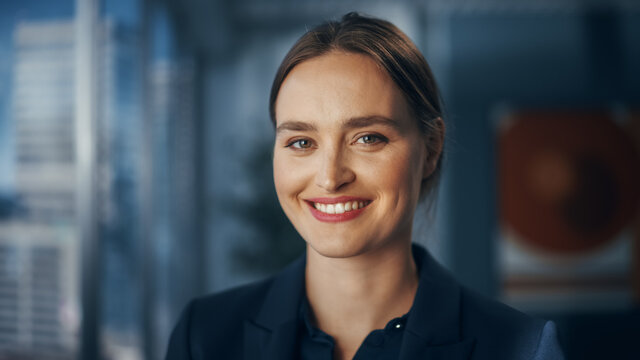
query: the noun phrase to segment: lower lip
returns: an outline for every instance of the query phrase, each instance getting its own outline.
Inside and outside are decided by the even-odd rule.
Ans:
[[[318,220],[324,222],[342,222],[351,220],[359,216],[365,210],[368,205],[362,208],[355,210],[348,211],[341,214],[330,214],[322,212],[316,209],[311,203],[307,203],[313,216]]]

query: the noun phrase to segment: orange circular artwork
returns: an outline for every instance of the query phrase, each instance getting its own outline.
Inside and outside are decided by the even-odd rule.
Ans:
[[[603,113],[549,112],[529,112],[510,115],[499,135],[499,181],[500,204],[502,221],[524,241],[541,250],[556,253],[574,253],[592,250],[610,241],[629,223],[636,213],[640,196],[640,161],[633,141],[610,117]]]

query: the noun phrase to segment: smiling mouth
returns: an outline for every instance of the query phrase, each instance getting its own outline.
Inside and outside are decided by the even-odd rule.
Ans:
[[[324,222],[341,222],[354,219],[360,215],[372,201],[360,198],[350,197],[344,196],[346,197],[332,198],[318,198],[306,200],[312,215],[318,220]]]
[[[313,207],[317,210],[323,213],[328,214],[342,214],[348,212],[357,210],[366,207],[371,201],[354,200],[352,201],[341,202],[335,203],[329,203],[311,202]]]

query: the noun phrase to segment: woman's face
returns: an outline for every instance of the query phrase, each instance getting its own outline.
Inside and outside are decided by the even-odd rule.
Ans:
[[[368,56],[352,53],[333,52],[308,60],[294,67],[281,86],[276,103],[276,137],[274,153],[274,178],[277,194],[282,208],[297,230],[314,251],[329,257],[349,257],[402,242],[410,241],[413,216],[419,197],[421,181],[433,171],[436,162],[429,161],[425,141],[402,93],[386,72],[379,68]]]

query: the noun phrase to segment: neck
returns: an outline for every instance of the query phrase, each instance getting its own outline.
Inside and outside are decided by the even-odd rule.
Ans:
[[[336,342],[336,358],[351,357],[371,330],[383,328],[389,320],[406,314],[411,308],[418,284],[417,269],[411,253],[411,245],[409,241],[403,241],[375,251],[370,251],[364,254],[348,258],[326,258],[308,246],[306,274],[306,292],[313,313],[316,326],[333,337]]]

